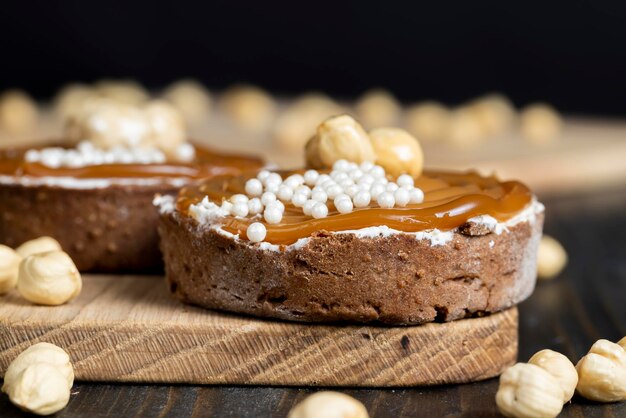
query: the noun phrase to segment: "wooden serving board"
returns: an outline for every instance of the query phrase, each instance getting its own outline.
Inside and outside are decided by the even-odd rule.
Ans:
[[[516,308],[491,316],[448,323],[409,327],[348,326],[303,324],[258,319],[220,313],[184,305],[171,298],[162,277],[84,275],[84,289],[77,299],[66,305],[55,307],[34,306],[24,300],[15,292],[0,297],[0,373],[4,373],[8,365],[17,354],[32,344],[43,341],[54,343],[66,349],[71,356],[77,380],[90,381],[220,384],[355,386],[405,386],[468,382],[496,376],[517,359],[518,315]]]

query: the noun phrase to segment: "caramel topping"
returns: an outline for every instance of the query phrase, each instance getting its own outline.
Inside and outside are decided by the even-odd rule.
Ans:
[[[244,171],[259,169],[262,165],[262,161],[256,158],[223,154],[194,145],[196,151],[196,155],[193,162],[187,163],[139,164],[106,164],[72,168],[65,167],[57,168],[48,167],[39,163],[32,163],[24,161],[23,157],[26,150],[7,150],[0,152],[0,175],[47,177],[100,178],[143,178],[166,177],[180,177],[194,179],[209,177],[216,175],[239,174]]]
[[[374,202],[367,208],[355,208],[351,213],[339,214],[332,203],[328,201],[329,213],[327,218],[315,219],[302,213],[302,209],[294,207],[291,203],[286,203],[282,221],[275,225],[265,224],[267,229],[266,242],[288,245],[319,231],[338,231],[353,230],[384,225],[397,230],[407,232],[415,232],[433,229],[450,230],[460,226],[473,217],[481,215],[489,215],[500,221],[508,220],[525,208],[532,200],[533,195],[524,184],[514,181],[500,182],[494,177],[482,177],[475,172],[459,173],[427,171],[415,180],[415,186],[421,189],[425,195],[422,203],[388,209],[377,207]],[[236,193],[244,193],[246,177],[218,176],[193,186],[182,189],[177,200],[177,210],[187,215],[191,205],[199,202],[207,195],[211,201],[219,203]],[[237,218],[229,216],[222,220],[222,229],[245,238],[247,227],[254,222],[258,222],[259,218]],[[280,173],[286,176],[293,173]]]

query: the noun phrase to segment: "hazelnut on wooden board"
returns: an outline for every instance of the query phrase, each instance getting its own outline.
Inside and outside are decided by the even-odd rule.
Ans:
[[[189,125],[197,125],[207,120],[211,112],[212,102],[212,98],[210,93],[202,84],[194,80],[189,79],[185,80],[180,80],[167,87],[163,94],[163,98],[173,105],[182,115]]]
[[[491,94],[472,101],[467,106],[468,111],[476,118],[481,127],[482,134],[487,137],[498,135],[503,133],[512,128],[516,113],[514,108],[510,101],[504,96],[497,94]]]
[[[537,266],[537,274],[540,279],[551,279],[555,277],[563,270],[567,263],[568,258],[565,250],[561,244],[555,239],[547,235],[543,235],[540,241],[538,249]]]
[[[468,148],[475,147],[487,138],[480,121],[468,107],[460,107],[452,112],[449,120],[449,124],[446,130],[446,141],[453,146],[459,148]]]
[[[575,366],[567,357],[560,353],[547,349],[545,349],[538,352],[531,357],[528,363],[536,365],[549,372],[559,383],[563,391],[563,403],[568,402],[572,397],[575,391],[578,380],[578,375]]]
[[[543,103],[534,103],[521,110],[520,119],[520,128],[522,136],[534,145],[544,145],[555,141],[562,135],[563,125],[563,120],[556,110],[550,105]]]
[[[376,160],[376,156],[369,137],[359,123],[354,120],[351,116],[345,115],[340,115],[325,120],[318,126],[316,134],[309,141],[306,146],[306,163],[309,168],[320,169],[332,167],[334,162],[343,159],[357,163],[368,161],[372,162]]]
[[[370,129],[396,125],[401,114],[402,110],[401,106],[395,98],[389,91],[382,89],[373,89],[364,93],[357,101],[355,105],[355,110],[358,120],[366,127]]]
[[[222,94],[220,101],[220,106],[223,112],[239,127],[247,131],[254,132],[260,132],[266,130],[271,124],[275,116],[276,110],[276,105],[274,99],[265,91],[258,87],[246,85],[240,85],[231,88]]]
[[[407,130],[421,141],[431,141],[440,140],[445,137],[450,122],[451,114],[449,110],[443,105],[437,102],[431,101],[418,103],[407,108],[405,114],[405,123]]]
[[[518,363],[506,370],[500,377],[499,387],[496,396],[496,403],[500,412],[507,417],[522,418],[554,418],[561,412],[563,405],[563,391],[557,379],[544,369],[533,364]]]
[[[595,342],[590,349],[588,354],[581,359],[576,366],[579,378],[576,390],[579,394],[588,399],[600,402],[613,402],[626,400],[626,350],[619,344],[613,343],[607,340],[602,339]]]
[[[345,394],[338,392],[326,391],[322,391],[309,396],[293,408],[289,413],[287,418],[368,418],[369,416],[365,407],[361,402]]]
[[[397,177],[402,174],[408,174],[415,178],[419,176],[422,172],[424,158],[422,149],[418,140],[406,131],[398,128],[379,128],[369,132],[370,139],[376,156],[376,163],[384,168],[388,174]]]
[[[4,245],[0,245],[0,295],[5,294],[16,286],[19,267],[22,257],[10,247]]]
[[[26,242],[17,247],[15,251],[21,256],[19,257],[25,258],[31,255],[44,252],[54,251],[58,251],[62,250],[61,246],[58,241],[51,237],[47,236],[43,236]]]
[[[38,108],[36,102],[26,93],[20,90],[9,90],[0,95],[0,129],[10,134],[23,134],[33,130],[36,126],[38,122]]]
[[[33,303],[44,305],[59,305],[65,303],[78,296],[82,288],[82,279],[75,265],[69,256],[60,250],[42,253],[34,254],[22,260],[19,268],[17,285],[17,289],[24,298]]]
[[[59,411],[65,407],[69,401],[71,388],[73,384],[74,374],[68,354],[61,348],[49,343],[39,343],[30,347],[13,360],[6,371],[2,391],[7,393],[11,402],[26,411],[40,415],[49,415]]]
[[[149,100],[150,96],[143,86],[136,82],[131,80],[105,80],[107,79],[96,82],[94,86],[98,96],[113,100],[118,103],[134,106],[142,105]]]

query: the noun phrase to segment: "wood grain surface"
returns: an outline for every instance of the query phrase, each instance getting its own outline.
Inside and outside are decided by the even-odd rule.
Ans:
[[[528,360],[537,350],[548,348],[561,352],[576,362],[599,337],[616,341],[626,334],[626,187],[590,193],[564,195],[557,198],[541,196],[547,207],[546,232],[558,238],[570,253],[570,263],[564,273],[552,281],[540,282],[531,298],[520,305],[520,361]],[[179,418],[196,417],[269,417],[284,418],[292,407],[318,388],[215,385],[203,386],[181,385],[147,385],[79,383],[74,386],[68,407],[54,416],[61,418],[88,417],[172,417]],[[470,384],[409,388],[381,389],[350,388],[336,389],[355,397],[364,403],[371,417],[499,417],[494,399],[498,384],[497,378]],[[575,396],[571,404],[565,405],[560,417],[626,417],[626,403],[598,404]],[[11,405],[6,396],[0,396],[0,417],[32,417]]]
[[[183,305],[169,296],[163,277],[85,275],[83,290],[78,299],[60,307],[33,306],[26,302],[15,292],[0,298],[0,372],[4,371],[12,359],[25,348],[41,340],[64,347],[71,355],[77,380],[113,382],[351,386],[408,386],[475,381],[495,376],[515,361],[517,353],[517,310],[513,308],[498,314],[448,323],[409,327],[335,326],[282,322],[225,314]]]

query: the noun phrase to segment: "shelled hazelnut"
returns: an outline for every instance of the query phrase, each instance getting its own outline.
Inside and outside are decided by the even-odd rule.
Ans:
[[[395,98],[389,91],[382,89],[373,89],[364,93],[357,101],[355,107],[356,116],[361,123],[366,127],[370,129],[396,125],[401,115],[402,111],[401,106]]]
[[[220,99],[220,106],[223,112],[239,127],[246,131],[257,133],[262,132],[268,129],[274,119],[276,111],[276,104],[273,98],[265,91],[255,86],[244,85],[240,85],[231,88],[224,93]]]
[[[0,94],[0,131],[4,131],[10,134],[19,135],[32,131],[37,127],[38,119],[38,108],[36,103],[26,92],[19,90],[10,90]]]
[[[18,247],[15,250],[21,258],[25,258],[29,256],[34,254],[52,251],[58,251],[62,250],[61,246],[58,241],[51,237],[47,236],[44,236],[31,240],[25,242]]]
[[[171,158],[175,156],[176,151],[178,147],[185,143],[187,138],[185,126],[183,119],[179,112],[170,104],[161,100],[155,100],[148,103],[143,109],[148,128],[147,144],[163,151]]]
[[[131,80],[110,80],[107,79],[96,82],[94,86],[95,90],[99,96],[109,99],[121,104],[125,104],[133,106],[138,106],[144,104],[149,100],[150,96],[143,86],[136,82]]]
[[[55,114],[62,120],[66,120],[80,112],[86,102],[97,97],[97,92],[93,87],[82,84],[69,84],[61,89],[54,98],[53,107]]]
[[[587,354],[580,360],[576,366],[579,378],[576,390],[579,394],[588,399],[600,402],[613,402],[626,400],[626,349],[622,346],[624,338],[618,344],[602,339],[594,343]]]
[[[61,251],[51,251],[31,255],[23,259],[19,267],[17,289],[24,298],[33,303],[44,305],[58,305],[63,304],[78,296],[82,287],[82,281],[81,276],[69,255]]]
[[[567,263],[568,258],[565,250],[561,244],[555,239],[544,234],[539,244],[537,263],[537,271],[539,279],[551,279],[555,277],[563,270]]]
[[[408,131],[420,140],[427,141],[431,141],[440,140],[444,138],[450,122],[450,111],[442,104],[432,101],[420,103],[408,107],[405,113],[405,123]]]
[[[486,138],[481,122],[472,112],[469,107],[460,107],[452,112],[449,120],[449,124],[446,130],[446,141],[453,146],[459,148],[469,148],[474,147],[483,142]]]
[[[202,84],[194,80],[189,79],[185,80],[180,80],[167,87],[163,94],[163,98],[173,105],[183,116],[188,125],[193,126],[199,125],[206,120],[210,115],[213,101],[210,93]]]
[[[327,391],[322,391],[309,396],[304,400],[293,408],[288,414],[288,418],[368,418],[369,416],[365,407],[361,402],[343,393]]]
[[[396,177],[402,174],[408,174],[414,177],[418,177],[422,173],[424,159],[422,149],[418,140],[406,131],[398,128],[379,128],[369,132],[370,139],[376,156],[376,163],[384,168],[388,174]]]
[[[22,257],[15,251],[9,247],[4,245],[0,245],[0,295],[7,293],[16,286],[20,261],[22,260]]]
[[[470,102],[467,106],[468,111],[475,117],[481,127],[482,134],[487,137],[499,135],[504,133],[512,128],[516,113],[514,108],[510,101],[504,96],[497,94],[490,94]]]
[[[65,407],[69,401],[71,388],[73,384],[74,374],[70,359],[67,353],[59,347],[48,343],[38,343],[25,350],[12,361],[6,370],[2,391],[8,394],[10,401],[25,411],[40,415],[49,415],[59,411]]]
[[[521,110],[520,119],[520,127],[522,136],[535,145],[545,145],[555,141],[562,135],[563,125],[563,120],[556,110],[550,105],[543,103],[534,103]]]
[[[343,159],[357,163],[368,161],[372,162],[376,160],[376,156],[369,137],[360,124],[351,117],[347,115],[340,115],[325,120],[318,126],[316,134],[308,142],[305,149],[307,166],[311,168],[328,168],[332,167],[334,162]]]
[[[575,391],[578,380],[578,375],[575,366],[567,357],[560,353],[547,349],[545,349],[538,352],[531,357],[527,363],[536,365],[550,373],[559,383],[563,391],[563,403],[568,402],[572,397]]]

